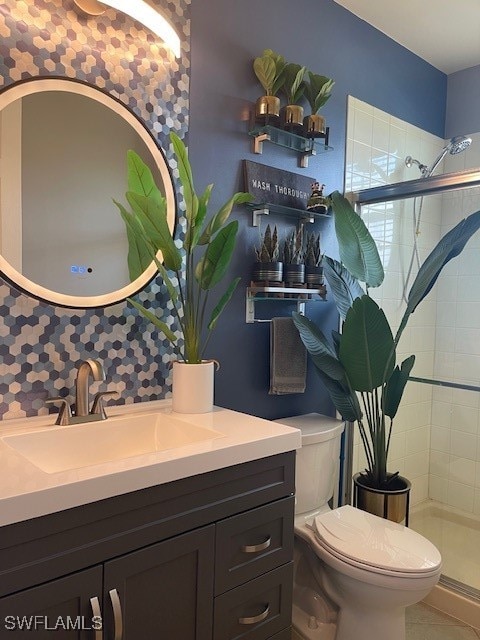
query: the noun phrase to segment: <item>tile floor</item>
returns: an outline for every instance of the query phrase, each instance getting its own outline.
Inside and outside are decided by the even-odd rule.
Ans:
[[[443,613],[423,603],[419,603],[408,608],[406,614],[406,640],[480,640],[480,629],[476,630],[462,622]]]

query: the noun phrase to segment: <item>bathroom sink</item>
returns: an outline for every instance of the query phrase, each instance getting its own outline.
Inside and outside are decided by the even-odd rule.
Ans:
[[[109,417],[107,420],[60,427],[44,427],[43,430],[15,435],[2,436],[2,441],[43,471],[50,473],[60,472],[167,450],[215,439],[224,436],[219,432],[191,424],[162,413],[133,414]]]

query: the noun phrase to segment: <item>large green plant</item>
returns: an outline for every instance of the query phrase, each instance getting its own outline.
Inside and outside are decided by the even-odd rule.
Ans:
[[[186,227],[182,253],[178,247],[168,225],[166,214],[166,201],[154,181],[150,169],[135,152],[129,151],[127,156],[128,172],[128,189],[126,196],[131,210],[116,202],[126,225],[129,244],[128,260],[131,280],[135,279],[153,259],[165,284],[172,303],[177,325],[183,338],[183,347],[179,347],[179,342],[173,330],[151,311],[132,299],[128,301],[160,330],[172,344],[177,355],[188,364],[201,363],[207,343],[220,315],[231,298],[240,278],[235,278],[230,284],[208,316],[207,311],[210,291],[222,280],[225,275],[233,254],[239,221],[228,221],[233,205],[252,200],[250,193],[236,192],[207,222],[207,211],[213,184],[208,185],[202,195],[196,196],[191,167],[184,144],[173,132],[170,137],[175,153],[186,210]],[[161,250],[161,260],[157,255]]]
[[[392,428],[415,358],[413,354],[398,365],[396,361],[396,347],[411,315],[433,287],[443,267],[453,258],[461,253],[467,242],[480,226],[480,211],[475,212],[458,224],[442,238],[421,266],[409,292],[405,311],[397,332],[393,334],[385,314],[368,294],[369,287],[379,286],[383,280],[384,273],[375,242],[361,219],[342,195],[335,191],[329,198],[332,206],[340,254],[340,261],[327,257],[323,258],[324,269],[343,324],[341,334],[333,331],[331,340],[327,339],[318,326],[297,312],[293,314],[295,324],[317,370],[337,410],[345,420],[357,423],[367,459],[366,480],[370,486],[376,488],[388,488],[388,484],[398,473],[387,473],[387,464]],[[365,291],[359,283],[365,283]]]

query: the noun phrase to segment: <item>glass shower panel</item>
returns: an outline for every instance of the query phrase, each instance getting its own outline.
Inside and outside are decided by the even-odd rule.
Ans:
[[[480,594],[480,420],[480,231],[470,239],[461,255],[446,264],[436,284],[411,317],[399,345],[397,362],[414,353],[416,360],[394,427],[389,465],[390,470],[398,470],[412,482],[412,502],[410,526],[431,540],[440,549],[444,563],[443,573],[446,580],[461,584],[468,593]],[[360,192],[360,213],[378,244],[386,275],[382,287],[369,291],[384,310],[395,331],[405,307],[405,298],[419,267],[441,237],[466,216],[480,209],[480,187],[456,188],[452,173],[444,176],[450,187],[423,193],[421,180],[416,181],[415,197],[399,197],[393,185],[388,194],[390,201],[381,201],[373,189]],[[353,470],[361,470],[363,465],[360,448],[354,444]],[[408,183],[400,183],[399,192],[408,191]],[[436,183],[442,185],[442,176],[437,176]],[[369,203],[369,192],[376,197]]]

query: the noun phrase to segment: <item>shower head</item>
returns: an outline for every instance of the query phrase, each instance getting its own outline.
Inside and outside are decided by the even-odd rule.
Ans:
[[[448,151],[451,155],[455,155],[463,151],[467,148],[472,144],[472,140],[470,137],[462,136],[456,136],[450,140],[450,144],[446,146]]]
[[[406,166],[410,168],[413,164],[417,164],[423,177],[430,177],[448,152],[451,155],[455,155],[462,152],[472,144],[472,138],[465,136],[457,136],[452,138],[446,146],[442,150],[439,155],[430,167],[423,164],[409,156],[406,157],[405,162]]]

